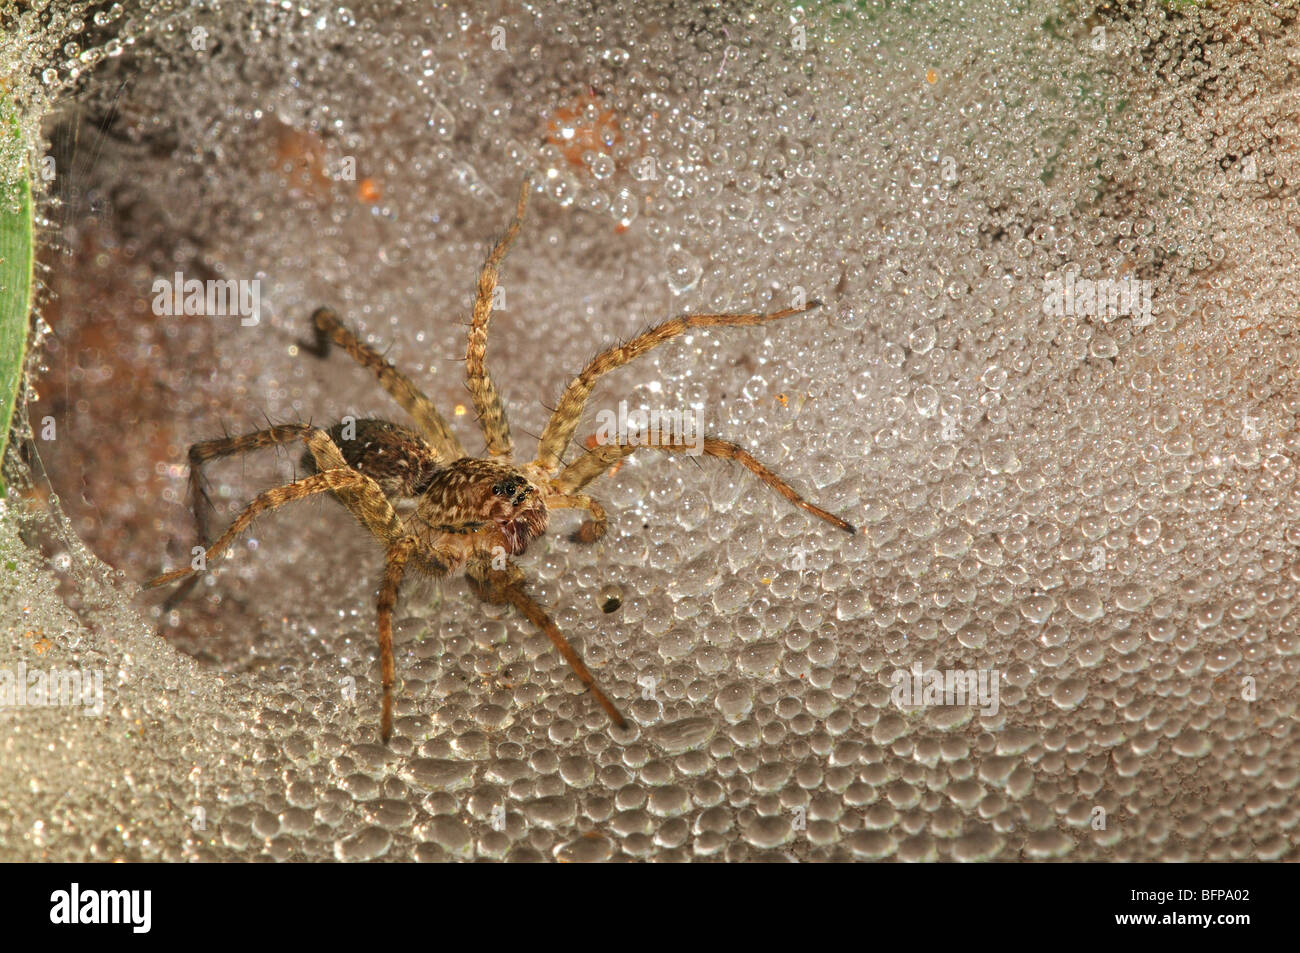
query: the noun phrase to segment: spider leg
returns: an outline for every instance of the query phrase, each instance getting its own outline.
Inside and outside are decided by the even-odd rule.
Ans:
[[[489,455],[493,457],[509,457],[513,448],[509,424],[498,392],[485,364],[488,330],[494,294],[498,283],[498,269],[511,244],[520,231],[532,183],[531,176],[526,176],[521,187],[513,220],[484,263],[479,275],[466,354],[467,383],[478,417]]]
[[[693,449],[684,444],[631,444],[622,442],[598,447],[590,451],[563,470],[552,482],[553,493],[579,499],[575,493],[599,477],[614,463],[640,449],[647,449],[683,453]],[[809,502],[739,445],[712,438],[704,438],[702,450],[704,455],[735,460],[792,504],[851,534],[855,532],[855,528],[846,521]],[[603,527],[588,529],[585,522],[578,535],[603,534]],[[562,506],[559,502],[552,504],[548,496],[548,505]]]
[[[210,542],[208,510],[212,508],[211,500],[203,486],[201,467],[202,461],[195,458],[195,451],[201,444],[195,444],[190,447],[189,483],[191,504],[194,518],[196,539],[199,545],[206,548]],[[162,610],[167,613],[183,600],[193,589],[201,577],[195,575],[185,580],[162,604]]]
[[[326,471],[283,486],[267,490],[260,494],[244,509],[220,538],[205,550],[205,560],[213,559],[230,546],[239,535],[263,512],[312,495],[342,488],[348,484],[369,479],[351,469]],[[190,576],[200,571],[193,568],[184,568],[162,574],[144,584],[144,589],[156,588]]]
[[[282,444],[301,438],[305,441],[322,470],[346,465],[337,448],[322,431],[314,430],[319,437],[311,435],[314,429],[304,425],[286,424],[236,437],[226,437],[195,443],[188,449],[190,493],[198,544],[206,548],[211,540],[208,511],[212,504],[203,486],[202,468],[206,462],[224,457]],[[162,603],[163,611],[169,611],[190,593],[200,577],[196,575],[189,578]]]
[[[260,512],[316,493],[331,491],[378,539],[391,546],[404,536],[402,523],[378,484],[368,477],[348,467],[341,452],[325,432],[317,428],[299,424],[286,424],[234,438],[224,438],[196,444],[190,450],[192,473],[207,460],[300,439],[306,444],[320,472],[284,486],[265,491],[251,502],[218,541],[206,549],[205,559],[210,559],[229,546]],[[192,585],[196,570],[184,569],[164,574],[148,582],[144,588],[153,588],[187,577],[186,586]]]
[[[377,605],[383,696],[381,727],[382,739],[386,744],[392,732],[395,671],[392,642],[392,615],[400,582],[412,553],[420,544],[412,537],[404,536],[401,522],[377,483],[367,476],[343,465],[325,470],[290,484],[263,492],[246,507],[217,542],[206,549],[205,560],[211,560],[227,548],[263,512],[315,494],[331,492],[378,538],[386,542],[389,548]],[[144,588],[153,588],[183,579],[188,588],[198,577],[196,569],[186,568],[165,573],[146,583]],[[323,432],[313,431],[305,435],[319,465],[327,465],[330,455],[319,445],[318,434],[338,456],[338,450]],[[422,568],[432,573],[445,573],[449,566],[435,554],[426,554],[421,561]]]
[[[722,314],[690,314],[677,317],[650,329],[619,346],[607,350],[591,360],[579,375],[565,389],[541,437],[534,465],[549,473],[555,472],[580,420],[587,400],[598,379],[606,373],[623,366],[647,352],[692,328],[720,326],[757,326],[819,307],[820,302],[814,300],[799,308],[789,308],[770,313]]]
[[[300,347],[319,357],[327,357],[332,343],[343,348],[354,360],[375,374],[381,385],[416,422],[423,436],[428,439],[443,462],[465,457],[465,451],[434,405],[406,375],[396,369],[390,362],[364,343],[344,325],[336,313],[328,308],[319,308],[312,315],[315,332],[315,342],[299,341]]]
[[[413,538],[409,537],[392,545],[387,554],[384,574],[377,601],[378,629],[381,663],[381,674],[383,691],[381,721],[381,736],[383,743],[387,744],[392,734],[393,720],[393,689],[395,678],[392,631],[392,617],[400,585],[412,552],[417,544]]]
[[[478,560],[467,565],[466,574],[476,595],[489,604],[512,604],[550,639],[556,649],[618,727],[627,729],[627,721],[618,709],[599,687],[580,657],[542,607],[523,591],[523,573],[511,562],[507,571],[492,570],[488,561]]]
[[[608,523],[607,515],[601,504],[588,495],[579,493],[556,493],[545,496],[545,503],[549,509],[562,509],[567,508],[584,509],[590,514],[590,518],[582,522],[579,527],[568,537],[571,542],[589,544],[596,542],[606,534]]]

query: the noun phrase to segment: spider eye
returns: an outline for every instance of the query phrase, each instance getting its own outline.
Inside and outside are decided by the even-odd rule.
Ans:
[[[504,497],[513,495],[513,487],[508,481],[504,481],[494,484],[491,489],[493,494]]]

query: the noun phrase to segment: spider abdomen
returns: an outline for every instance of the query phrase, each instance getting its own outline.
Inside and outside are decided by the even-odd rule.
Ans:
[[[439,468],[439,460],[434,450],[420,435],[410,429],[381,419],[365,418],[356,420],[346,420],[328,429],[327,433],[340,450],[349,466],[374,480],[390,500],[416,497],[421,495]],[[302,458],[302,466],[310,473],[316,472],[318,467],[308,451]]]

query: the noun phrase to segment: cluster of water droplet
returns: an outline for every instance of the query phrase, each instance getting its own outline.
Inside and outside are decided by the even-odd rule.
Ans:
[[[36,2],[29,28],[48,38],[40,80],[81,109],[82,158],[49,187],[53,247],[85,268],[48,256],[52,302],[28,418],[55,417],[59,439],[33,443],[60,505],[45,534],[63,557],[63,601],[18,537],[14,494],[4,524],[8,657],[71,665],[106,669],[103,717],[47,707],[7,711],[0,840],[10,856],[59,858],[669,858],[1226,860],[1294,858],[1298,655],[1296,296],[1296,98],[1300,27],[1260,1],[1211,10],[1163,1],[890,5],[869,0],[807,9],[769,2],[696,12],[671,2],[454,11],[415,4],[128,5],[95,41]],[[153,617],[124,580],[101,580],[74,531],[134,584],[189,557],[183,454],[192,441],[282,420],[401,415],[365,374],[338,354],[325,365],[296,346],[313,308],[328,303],[427,389],[468,442],[474,427],[457,364],[478,268],[529,168],[541,185],[505,268],[488,357],[525,454],[559,392],[597,347],[679,312],[785,307],[804,295],[822,308],[762,329],[689,334],[604,381],[589,407],[698,408],[709,431],[743,444],[816,502],[859,525],[851,538],[788,506],[737,466],[637,456],[591,489],[614,514],[610,537],[590,549],[566,543],[564,519],[521,560],[534,589],[638,728],[616,733],[544,639],[515,615],[484,608],[459,581],[408,594],[397,623],[398,735],[379,746],[374,596],[382,552],[332,503],[266,517],[175,614]],[[176,271],[262,282],[261,320],[153,315],[151,283]],[[932,670],[996,673],[998,705],[899,705],[898,674]],[[212,497],[224,515],[293,472],[294,454],[213,467]],[[166,398],[125,399],[124,374]]]

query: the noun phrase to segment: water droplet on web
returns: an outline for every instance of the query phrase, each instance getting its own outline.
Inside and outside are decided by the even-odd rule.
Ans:
[[[1137,584],[1130,584],[1118,588],[1115,593],[1116,605],[1123,610],[1136,612],[1144,608],[1151,602],[1152,594],[1147,587]]]
[[[932,386],[927,384],[917,387],[913,394],[913,401],[917,411],[922,417],[933,417],[939,405],[939,392]]]
[[[674,294],[681,295],[693,290],[699,282],[704,268],[696,257],[679,246],[674,245],[667,257],[667,279],[669,287]]]
[[[1139,519],[1134,528],[1134,535],[1136,540],[1143,545],[1151,545],[1159,539],[1162,528],[1160,521],[1156,518],[1148,515]]]
[[[1043,594],[1026,597],[1021,606],[1021,612],[1029,621],[1038,624],[1045,622],[1056,608],[1056,601],[1050,596]]]
[[[617,190],[611,199],[610,208],[610,213],[616,220],[621,227],[625,228],[631,225],[638,215],[641,203],[630,189],[624,187]]]
[[[410,243],[408,239],[404,238],[381,246],[378,253],[381,261],[391,266],[402,265],[410,259]]]
[[[621,587],[613,584],[609,584],[601,588],[596,600],[605,614],[616,613],[623,604],[623,593]]]
[[[455,133],[456,123],[453,114],[442,104],[436,103],[431,110],[427,125],[439,139],[448,139]]]
[[[1066,594],[1065,605],[1070,612],[1083,621],[1093,621],[1103,616],[1103,608],[1101,599],[1096,591],[1088,587],[1082,587],[1073,590]]]

